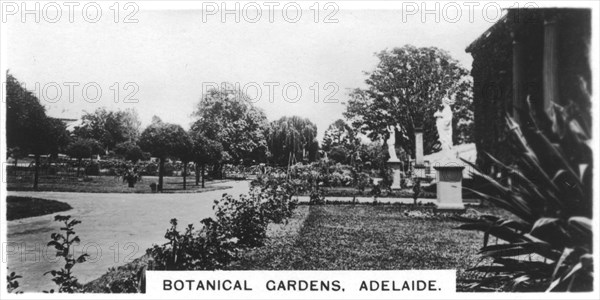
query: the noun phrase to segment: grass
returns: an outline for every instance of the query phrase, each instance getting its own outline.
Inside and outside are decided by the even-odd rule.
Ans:
[[[397,205],[336,205],[310,206],[310,212],[299,235],[293,245],[285,245],[283,249],[265,250],[273,253],[267,256],[257,255],[247,258],[241,265],[247,264],[257,269],[304,270],[394,270],[417,269],[466,269],[476,262],[476,254],[482,239],[480,233],[461,231],[454,229],[459,223],[448,219],[419,219],[406,216]],[[272,264],[273,260],[280,263]]]
[[[49,200],[29,197],[7,196],[6,200],[7,206],[7,219],[8,221],[21,219],[30,217],[39,216],[60,212],[72,209],[72,208],[69,204],[53,200]]]
[[[129,188],[126,182],[119,178],[112,176],[88,176],[85,178],[81,178],[62,176],[52,176],[49,175],[40,177],[37,191],[74,192],[105,193],[151,193],[151,189],[149,185],[153,182],[158,182],[158,177],[154,176],[144,176],[141,182],[136,183],[134,188]],[[206,188],[201,188],[201,185],[196,186],[193,177],[188,177],[187,182],[187,189],[183,190],[183,177],[163,177],[164,184],[163,193],[202,192],[230,188],[221,186],[214,186],[214,184],[221,181],[211,181],[205,183]],[[7,191],[31,191],[33,183],[31,176],[9,176],[7,183]]]
[[[427,206],[416,210],[424,213],[413,214],[406,211],[408,205],[360,205],[301,205],[294,211],[294,215],[284,224],[269,224],[267,235],[268,239],[264,246],[246,251],[227,268],[231,270],[396,270],[419,269],[457,269],[457,291],[464,291],[467,284],[477,279],[475,274],[465,271],[477,264],[480,259],[477,253],[482,245],[483,235],[477,232],[453,229],[461,223],[451,219],[449,214],[430,214]],[[105,292],[111,288],[111,282],[123,281],[148,263],[145,256],[130,264],[111,270],[98,279],[86,284],[86,292]],[[468,209],[468,213],[496,214],[507,215],[498,209],[476,207]]]
[[[395,205],[324,205],[310,207],[309,214],[296,236],[290,236],[280,240],[275,240],[263,247],[246,254],[233,268],[241,270],[398,270],[421,269],[457,269],[457,291],[465,290],[466,285],[476,279],[477,274],[465,271],[477,264],[481,260],[477,254],[483,239],[481,233],[454,229],[459,223],[446,216],[414,217],[403,210],[407,208]],[[472,213],[498,213],[497,209],[477,208]]]

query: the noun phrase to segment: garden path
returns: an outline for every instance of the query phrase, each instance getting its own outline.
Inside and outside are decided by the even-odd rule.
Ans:
[[[229,181],[213,185],[231,186],[232,188],[199,193],[147,194],[86,193],[52,192],[8,192],[9,195],[34,197],[61,201],[73,206],[72,210],[56,214],[69,215],[83,222],[74,228],[82,242],[74,249],[76,255],[86,252],[90,254],[89,262],[74,266],[74,273],[81,283],[97,278],[106,272],[108,268],[122,265],[145,254],[145,250],[155,244],[165,242],[164,235],[172,218],[177,218],[180,230],[191,223],[197,228],[201,219],[211,216],[213,201],[221,197],[223,193],[237,195],[248,192],[250,184],[246,181]],[[41,292],[55,287],[50,275],[43,276],[44,272],[62,267],[65,262],[59,262],[55,256],[55,250],[46,246],[51,234],[59,231],[60,223],[53,221],[55,214],[46,215],[7,222],[7,236],[8,244],[2,246],[2,258],[7,260],[9,271],[24,276],[19,280],[22,291]]]

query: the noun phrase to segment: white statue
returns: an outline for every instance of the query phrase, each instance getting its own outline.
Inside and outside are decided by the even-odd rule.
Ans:
[[[442,151],[446,151],[451,150],[453,146],[452,137],[452,110],[450,106],[455,102],[446,97],[442,101],[443,109],[439,110],[434,113],[434,117],[436,118],[436,125],[440,142],[441,144]]]
[[[399,160],[396,154],[395,143],[395,130],[396,128],[392,125],[386,127],[389,133],[389,137],[386,142],[388,147],[388,152],[390,157],[388,161],[398,162]]]

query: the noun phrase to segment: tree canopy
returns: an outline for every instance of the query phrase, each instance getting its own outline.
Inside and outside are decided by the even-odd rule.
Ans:
[[[434,47],[419,48],[409,45],[382,51],[376,54],[380,61],[375,70],[369,73],[365,83],[369,86],[365,89],[355,89],[350,96],[344,116],[350,120],[353,127],[374,140],[387,138],[386,126],[399,124],[400,130],[396,135],[396,141],[408,154],[413,155],[415,150],[414,139],[415,128],[423,127],[424,133],[424,148],[425,154],[433,152],[439,148],[433,115],[440,105],[443,98],[448,97],[455,100],[454,110],[454,143],[459,136],[458,142],[469,141],[473,116],[470,112],[472,100],[471,81],[468,70],[462,66],[445,51]],[[457,128],[456,123],[463,124]]]
[[[6,116],[6,136],[7,148],[16,148],[20,149],[21,154],[56,154],[66,146],[69,140],[69,136],[63,121],[46,116],[46,111],[44,107],[33,93],[25,89],[17,79],[9,73],[7,73]]]
[[[150,152],[154,156],[163,159],[170,157],[175,157],[179,158],[182,153],[192,148],[192,142],[185,130],[180,126],[175,124],[165,123],[158,119],[148,126],[141,134],[139,144],[142,150]]]
[[[134,109],[130,109],[114,111],[110,111],[105,108],[98,108],[92,113],[86,112],[82,117],[82,125],[74,128],[74,133],[77,137],[84,138],[91,138],[100,142],[107,151],[113,149],[117,144],[128,141],[133,143],[139,139],[141,123],[137,113]]]
[[[334,122],[330,124],[324,134],[322,145],[322,150],[329,152],[333,147],[342,146],[348,148],[352,148],[359,144],[360,144],[360,139],[356,135],[354,129],[349,126],[344,120],[339,119]]]
[[[199,133],[211,140],[221,143],[223,150],[222,160],[237,163],[241,160],[249,160],[260,161],[264,160],[267,149],[264,134],[267,124],[266,116],[262,110],[252,105],[248,97],[238,90],[221,88],[219,89],[211,89],[204,94],[199,102],[193,115],[196,119],[192,126],[191,130],[194,134]]]
[[[75,139],[68,145],[66,153],[71,157],[79,159],[85,158],[89,158],[96,154],[100,154],[102,151],[102,146],[96,140],[90,139]]]
[[[268,147],[273,162],[282,165],[287,164],[290,158],[290,154],[294,154],[297,161],[314,161],[317,157],[318,150],[317,131],[317,126],[308,119],[296,116],[289,117],[285,116],[277,120],[270,123],[266,134]]]
[[[193,147],[194,161],[200,164],[209,164],[213,162],[217,162],[221,160],[222,156],[223,148],[221,143],[210,139],[205,136],[200,132],[192,132],[190,133],[193,143]]]
[[[120,143],[115,146],[115,148],[114,152],[118,155],[125,159],[130,161],[135,162],[140,159],[144,159],[144,154],[140,147],[134,142],[127,141],[127,142]]]

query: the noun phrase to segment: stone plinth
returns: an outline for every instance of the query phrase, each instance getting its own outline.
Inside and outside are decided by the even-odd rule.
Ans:
[[[437,208],[440,210],[462,210],[465,208],[463,203],[462,194],[462,172],[464,168],[463,166],[437,166],[433,168],[437,171]]]
[[[400,185],[401,177],[401,167],[402,163],[398,160],[388,160],[387,164],[388,166],[392,171],[393,181],[390,189],[397,190],[401,189],[401,183]]]
[[[418,178],[426,178],[426,166],[424,165],[415,165],[413,168],[413,177]]]
[[[423,165],[424,161],[423,150],[423,132],[422,128],[415,128],[415,164],[418,165]]]

